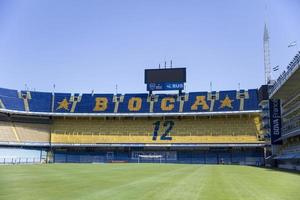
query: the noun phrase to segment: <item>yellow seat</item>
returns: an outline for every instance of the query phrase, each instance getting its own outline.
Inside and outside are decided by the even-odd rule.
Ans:
[[[223,117],[219,116],[209,118],[205,117],[189,118],[188,117],[179,119],[175,118],[166,119],[156,118],[126,118],[108,119],[100,118],[90,119],[86,118],[72,119],[55,118],[52,127],[52,131],[51,142],[56,143],[240,143],[259,142],[257,138],[260,133],[260,116],[235,116]],[[152,139],[156,121],[160,121],[160,125],[158,129],[156,141]],[[168,136],[173,138],[171,140],[161,140],[160,137],[165,133],[167,129],[170,129]],[[173,126],[167,121],[172,121]]]

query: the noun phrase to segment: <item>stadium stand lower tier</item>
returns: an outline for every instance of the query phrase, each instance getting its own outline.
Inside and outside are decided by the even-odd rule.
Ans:
[[[260,166],[264,164],[264,153],[263,148],[217,148],[213,147],[209,148],[178,148],[162,147],[158,148],[144,147],[138,147],[124,148],[121,147],[117,148],[93,148],[95,149],[87,148],[54,148],[53,159],[55,163],[88,163],[115,162],[122,163],[120,162],[141,163],[178,163],[201,164],[229,164],[252,165]]]
[[[208,164],[229,164],[262,165],[264,161],[264,141],[260,141],[260,117],[256,115],[244,115],[200,117],[148,117],[131,118],[127,117],[114,118],[110,117],[79,118],[71,117],[55,117],[49,118],[33,116],[11,115],[0,115],[0,164],[9,164],[47,162],[71,162],[75,163],[112,162],[154,162]]]
[[[283,141],[283,145],[280,146],[279,151],[276,157],[275,158],[277,161],[277,166],[280,168],[298,170],[300,170],[300,136],[296,136],[294,137],[290,137]]]
[[[51,143],[83,144],[108,143],[258,143],[261,135],[260,130],[260,120],[259,116],[241,115],[239,116],[200,117],[188,118],[189,117],[171,118],[76,118],[54,118],[51,133]]]

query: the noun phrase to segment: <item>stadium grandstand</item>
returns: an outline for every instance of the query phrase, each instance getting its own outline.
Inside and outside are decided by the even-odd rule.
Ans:
[[[258,89],[199,92],[184,93],[179,88],[179,93],[158,93],[116,94],[80,94],[28,91],[0,88],[0,144],[1,151],[0,162],[4,163],[19,162],[89,163],[100,162],[156,162],[179,163],[231,164],[277,166],[282,168],[299,170],[300,163],[300,147],[299,128],[300,98],[299,71],[300,55],[299,52],[285,70],[275,82],[262,86]],[[177,88],[179,84],[172,85]],[[164,86],[159,85],[159,89]],[[8,149],[11,153],[7,154]]]
[[[138,162],[139,155],[144,156],[142,162],[156,162],[155,157],[159,157],[160,162],[197,163],[230,163],[256,165],[262,165],[264,161],[264,137],[261,130],[261,121],[258,94],[258,90],[254,89],[235,91],[195,92],[176,94],[87,94],[53,93],[30,91],[20,91],[1,88],[0,93],[1,120],[0,125],[0,140],[1,148],[8,148],[41,151],[39,160],[45,162]],[[18,158],[18,154],[10,156]],[[11,161],[10,157],[5,159]]]
[[[300,25],[300,0],[270,1],[83,1],[0,0],[0,200],[99,200],[256,200],[300,200]]]
[[[280,168],[300,170],[300,68],[300,51],[298,53],[289,64],[273,85],[269,88],[269,96],[271,100],[270,109],[270,131],[274,133],[272,144],[272,156],[268,160],[274,160],[274,165]]]

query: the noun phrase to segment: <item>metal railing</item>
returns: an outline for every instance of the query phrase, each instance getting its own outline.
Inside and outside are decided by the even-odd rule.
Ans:
[[[38,164],[42,163],[42,162],[41,158],[37,157],[0,157],[0,165],[3,164]]]
[[[274,94],[286,81],[299,67],[300,65],[300,52],[298,52],[294,58],[287,67],[287,71],[284,70],[282,74],[280,75],[272,86],[269,91],[269,95],[270,97],[274,95]]]

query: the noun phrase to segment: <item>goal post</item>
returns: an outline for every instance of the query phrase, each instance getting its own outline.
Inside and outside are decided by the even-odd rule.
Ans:
[[[138,163],[142,163],[140,162],[144,159],[147,160],[151,160],[150,159],[152,160],[155,159],[159,160],[159,163],[162,163],[162,155],[138,155]]]

